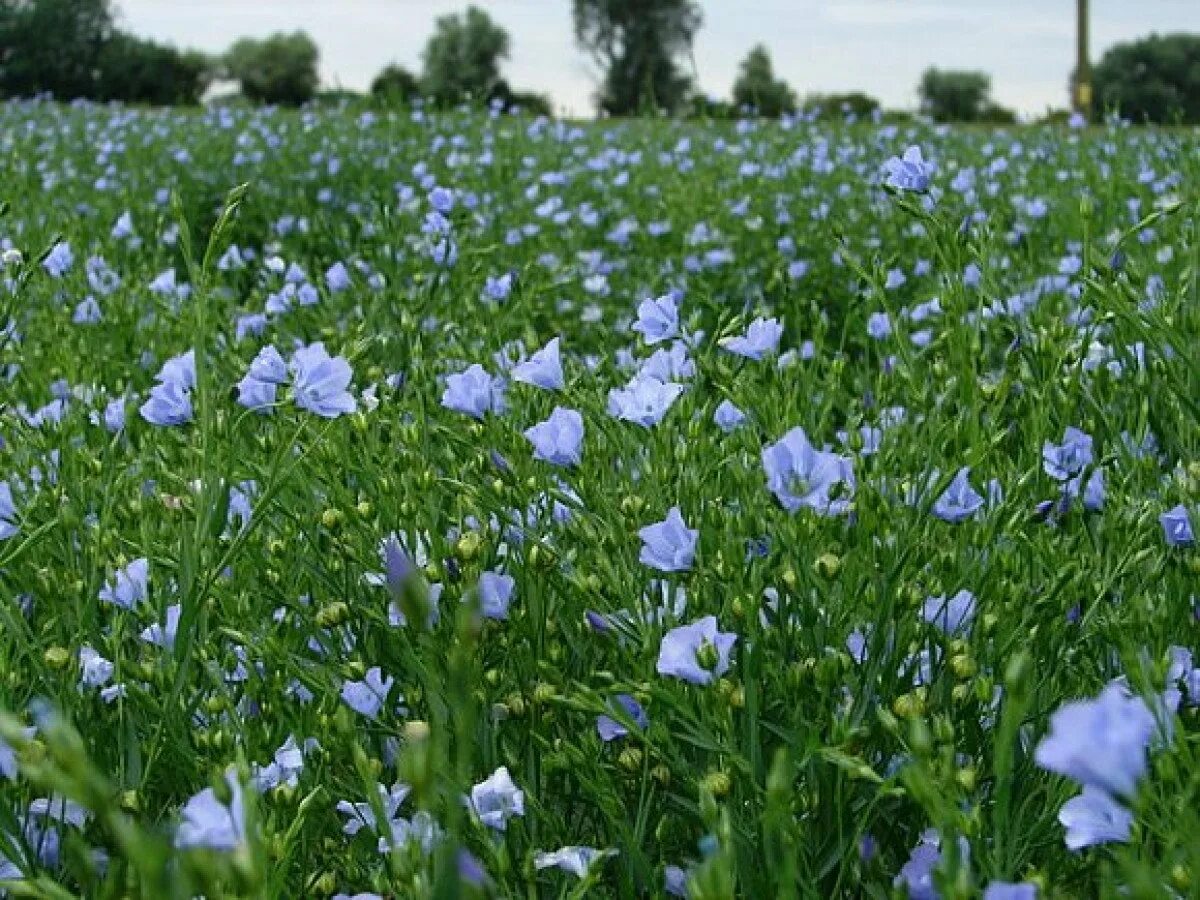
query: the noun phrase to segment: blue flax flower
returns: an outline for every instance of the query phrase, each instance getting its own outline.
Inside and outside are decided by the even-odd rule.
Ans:
[[[642,301],[638,309],[638,318],[632,328],[641,334],[647,343],[651,345],[672,339],[679,334],[678,294],[670,293],[656,298]]]
[[[850,458],[812,447],[802,427],[791,428],[779,441],[762,450],[762,464],[767,477],[767,486],[785,509],[793,513],[803,506],[827,515],[839,515],[849,510],[849,498],[834,496],[835,488],[846,494],[852,494],[855,482]]]
[[[1057,445],[1048,441],[1044,443],[1042,453],[1044,470],[1049,476],[1057,481],[1067,481],[1079,475],[1093,460],[1093,440],[1087,433],[1073,427],[1068,427],[1065,432],[1063,442]]]
[[[548,419],[525,430],[524,435],[534,446],[534,458],[559,466],[568,467],[578,465],[581,460],[581,451],[584,434],[584,426],[581,414],[575,410],[556,407]]]
[[[481,610],[485,618],[500,620],[507,618],[509,608],[515,588],[515,580],[510,576],[500,572],[486,571],[481,574],[478,588]]]
[[[140,408],[141,417],[152,424],[160,426],[177,426],[191,421],[193,417],[191,394],[196,382],[194,350],[170,360],[164,364],[157,377],[158,382],[151,390],[149,398]]]
[[[716,425],[726,434],[731,433],[744,423],[747,417],[745,413],[729,400],[725,399],[717,408],[714,413],[713,419]]]
[[[463,372],[448,376],[445,389],[441,401],[442,407],[482,420],[487,413],[501,414],[504,410],[503,382],[498,378],[494,378],[480,364],[474,364]]]
[[[394,678],[390,676],[384,677],[380,667],[372,667],[367,671],[363,680],[358,681],[346,680],[343,684],[340,697],[354,711],[371,719],[377,718],[394,683]]]
[[[13,537],[18,533],[17,514],[11,487],[7,481],[0,481],[0,541]]]
[[[1167,544],[1173,547],[1191,546],[1194,542],[1194,534],[1188,508],[1180,504],[1160,516],[1160,521]]]
[[[1133,819],[1132,813],[1102,789],[1088,784],[1079,795],[1067,801],[1060,810],[1058,816],[1059,821],[1066,829],[1065,841],[1068,848],[1075,851],[1091,846],[1115,842],[1127,842],[1130,836]]]
[[[692,684],[705,685],[729,671],[731,651],[737,639],[736,634],[719,632],[715,616],[707,616],[691,624],[675,628],[667,632],[662,638],[656,670],[660,675],[678,678]]]
[[[976,607],[975,597],[970,591],[961,590],[948,600],[945,596],[930,597],[926,600],[923,607],[922,616],[925,621],[934,625],[950,636],[956,636],[968,629],[975,615]]]
[[[323,418],[336,418],[343,414],[354,412],[357,406],[355,398],[348,390],[352,377],[352,370],[347,360],[342,357],[331,357],[321,342],[297,349],[293,354],[290,366],[295,401],[297,406]]]
[[[635,423],[648,428],[660,423],[668,410],[684,391],[684,386],[675,382],[663,381],[650,375],[638,374],[623,388],[613,388],[608,395],[608,413],[619,419]]]
[[[149,564],[147,558],[138,558],[116,572],[113,581],[106,583],[99,593],[99,601],[113,604],[126,609],[133,609],[148,596],[148,586]]]
[[[560,353],[560,339],[556,336],[540,350],[531,355],[529,359],[516,365],[511,372],[513,380],[549,390],[562,390],[565,385]]]
[[[692,568],[698,539],[698,530],[688,528],[678,507],[672,507],[663,521],[641,528],[638,533],[643,543],[639,558],[643,564],[663,572],[673,572],[686,571]]]
[[[783,332],[783,327],[776,318],[767,319],[760,317],[751,322],[744,336],[734,336],[721,339],[718,344],[728,352],[754,360],[760,360],[765,356],[776,352]]]
[[[892,189],[922,193],[929,190],[933,166],[925,161],[920,148],[916,146],[910,146],[901,157],[893,157],[886,161],[883,168],[887,175],[884,183]]]
[[[603,851],[591,847],[579,846],[565,846],[555,851],[536,853],[534,857],[535,869],[556,868],[575,875],[579,878],[584,878],[593,864],[598,860],[616,854],[611,850]]]
[[[206,788],[191,798],[183,808],[182,819],[175,836],[175,846],[181,849],[200,848],[228,852],[235,850],[246,842],[245,812],[242,788],[235,774],[231,771],[226,773],[225,779],[230,791],[230,800],[228,804],[220,801],[212,788]]]
[[[508,820],[515,816],[524,816],[524,793],[515,785],[506,767],[502,766],[486,779],[472,788],[468,802],[470,808],[484,825],[496,831],[505,831]]]
[[[634,724],[640,730],[645,730],[650,722],[643,708],[634,697],[628,694],[620,694],[615,697],[615,705],[619,705],[624,713]],[[629,735],[629,729],[621,723],[607,715],[598,715],[596,722],[597,731],[602,741],[606,743]],[[610,708],[615,708],[614,703],[610,702]]]
[[[1083,785],[1094,787],[1118,796],[1131,796],[1147,767],[1147,748],[1156,730],[1155,717],[1143,699],[1132,695],[1118,682],[1107,686],[1096,699],[1070,702],[1060,707],[1051,718],[1049,732],[1035,749],[1035,760],[1040,767],[1071,778]]]
[[[984,891],[982,900],[1037,900],[1038,890],[1036,885],[1031,883],[1016,883],[993,881],[988,884]]]
[[[984,499],[972,486],[969,481],[970,471],[969,467],[964,467],[959,470],[950,484],[940,497],[936,500],[932,508],[933,514],[944,521],[956,524],[960,523],[975,515],[984,506]]]

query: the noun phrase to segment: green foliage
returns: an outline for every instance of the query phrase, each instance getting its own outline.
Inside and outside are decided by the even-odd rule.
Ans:
[[[0,0],[0,97],[25,97],[47,92],[61,99],[88,98],[96,96],[98,70],[102,53],[113,32],[113,17],[109,0]]]
[[[480,101],[493,98],[501,83],[500,64],[510,53],[509,34],[482,9],[471,5],[464,15],[454,14],[440,17],[423,52],[422,91],[427,98],[444,105],[454,105],[470,100]]]
[[[777,118],[786,113],[794,112],[796,105],[796,94],[785,80],[775,78],[772,62],[767,48],[761,44],[754,47],[741,65],[739,74],[733,86],[733,104],[740,109],[753,109],[760,115],[770,118]]]
[[[211,81],[212,65],[205,55],[192,51],[182,51],[115,30],[110,0],[0,0],[0,96],[29,96],[46,92],[62,99],[116,100],[157,105],[192,105],[198,102]]]
[[[681,71],[680,60],[690,55],[692,40],[702,24],[702,9],[694,0],[574,0],[573,13],[576,39],[603,71],[603,81],[597,97],[599,109],[611,115],[630,115],[638,112],[663,110],[673,113],[681,108],[691,92],[691,79]]]
[[[386,103],[395,103],[406,104],[420,96],[420,83],[417,77],[407,69],[399,65],[394,64],[388,66],[377,75],[370,86],[370,94],[375,98]]]
[[[1063,126],[1069,124],[1073,113],[1071,109],[1049,109],[1035,121],[1040,125]]]
[[[1200,879],[1200,713],[1193,684],[1168,674],[1174,644],[1200,650],[1194,609],[1200,547],[1168,546],[1158,516],[1178,503],[1200,511],[1200,205],[1200,135],[1186,130],[1024,131],[1018,139],[984,128],[879,127],[634,121],[538,128],[473,111],[229,109],[211,114],[0,104],[0,237],[0,475],[14,496],[0,543],[0,700],[5,776],[0,783],[0,851],[25,877],[9,893],[37,898],[324,898],[368,892],[391,898],[665,898],[666,866],[685,867],[691,898],[901,898],[895,880],[927,828],[941,835],[941,863],[928,877],[943,898],[974,900],[994,881],[1024,881],[1046,898],[1190,897]],[[1129,841],[1069,852],[1057,813],[1078,786],[1034,764],[1053,712],[1119,678],[1165,716],[1135,793]],[[350,365],[356,412],[326,421],[296,406],[307,387],[290,376],[266,415],[241,408],[232,394],[262,350],[322,341]],[[782,507],[766,482],[763,451],[794,427],[844,455],[856,478],[846,516]],[[505,410],[473,418],[443,406],[448,377],[478,363],[490,372],[561,337],[564,389],[551,393],[507,375]],[[704,685],[661,675],[662,642],[670,629],[711,616],[736,639],[727,669]],[[227,771],[242,782],[245,822],[231,850],[180,849],[177,827],[190,797],[231,804]],[[653,428],[614,419],[610,391],[653,365],[678,367],[687,388]],[[138,414],[162,362],[192,348],[197,366],[190,424],[156,428]],[[685,570],[663,573],[644,564],[639,531],[677,505],[699,537]],[[535,458],[525,431],[562,404],[587,424],[579,464],[560,468]],[[92,814],[46,856],[17,818],[46,796],[65,796]],[[503,832],[487,827],[461,797],[503,765],[526,798]],[[938,163],[929,195],[884,194],[875,173],[910,142]],[[641,300],[681,286],[677,341],[654,346],[629,331]],[[1045,447],[1071,425],[1095,437],[1095,453],[1072,487],[1048,471]],[[953,525],[930,509],[957,468],[968,465],[981,509]],[[148,593],[128,608],[98,599],[118,567],[148,559]],[[342,692],[374,666],[395,680],[375,716],[351,710]],[[756,361],[728,351],[758,316],[778,318],[781,350]],[[539,852],[580,845],[606,850],[583,877],[534,864]],[[481,618],[478,584],[500,570],[514,582],[505,618]],[[304,751],[295,781],[254,789],[290,735]],[[976,614],[959,629],[930,614],[929,598],[974,592]],[[258,334],[240,329],[306,276],[316,303],[286,303]],[[437,821],[439,840],[380,853],[420,815]],[[475,892],[455,876],[460,848],[477,856],[491,886]],[[56,278],[40,262],[59,239],[74,248],[75,264]],[[112,663],[107,699],[81,656],[85,646]],[[430,235],[433,184],[451,187],[443,232]],[[390,827],[376,785],[411,787]],[[380,542],[398,532],[413,567],[380,560]],[[93,294],[103,321],[72,325],[71,305]],[[1077,493],[1092,471],[1108,486],[1101,509]],[[349,835],[344,804],[370,804],[371,822]],[[713,419],[726,399],[747,416],[728,434]],[[481,299],[498,274],[516,273],[502,305]],[[449,236],[460,250],[454,266],[436,262],[434,238]],[[598,716],[618,716],[629,734],[603,741]],[[618,710],[623,694],[644,708],[644,729]],[[949,188],[966,168],[978,173],[974,191]],[[118,238],[111,226],[128,211],[136,234]],[[324,275],[340,261],[350,278],[340,290]],[[872,320],[887,313],[891,335],[872,337]],[[1138,180],[1150,160],[1165,190]],[[176,289],[146,289],[173,267]],[[1165,689],[1188,691],[1174,714]],[[127,419],[105,428],[114,401]]]
[[[923,74],[919,87],[923,111],[937,122],[952,122],[969,123],[982,121],[990,102],[991,80],[987,73],[972,71],[940,70],[936,68],[930,68]]]
[[[913,112],[905,109],[883,109],[880,119],[882,124],[909,124],[915,122],[917,119]]]
[[[997,125],[1011,125],[1017,123],[1017,116],[1014,110],[989,101],[981,110],[977,121],[984,124]]]
[[[695,94],[688,100],[685,111],[687,117],[708,120],[732,120],[738,117],[738,111],[732,102],[718,98],[714,98],[701,94]]]
[[[242,93],[251,101],[263,103],[296,106],[309,101],[315,96],[319,83],[319,50],[313,39],[301,30],[291,34],[278,33],[262,40],[244,38],[235,43],[226,53],[224,63],[228,77],[240,82]]]
[[[1135,41],[1116,45],[1109,49],[1093,71],[1094,112],[1099,117],[1113,110],[1136,123],[1159,123],[1200,124],[1200,34],[1179,33],[1167,35],[1154,35]]]
[[[878,100],[862,92],[849,93],[821,94],[810,95],[805,98],[803,105],[804,112],[820,121],[843,121],[849,118],[859,121],[869,119],[881,108]]]
[[[205,55],[195,51],[180,51],[175,48],[139,38],[119,31],[103,47],[98,64],[99,75],[95,95],[98,100],[117,100],[155,105],[194,105],[198,103],[211,82],[215,63]]]
[[[544,95],[530,91],[517,91],[512,89],[505,79],[501,79],[491,93],[490,102],[504,111],[514,112],[518,111],[533,116],[544,116],[548,117],[553,115],[553,108],[551,100]]]

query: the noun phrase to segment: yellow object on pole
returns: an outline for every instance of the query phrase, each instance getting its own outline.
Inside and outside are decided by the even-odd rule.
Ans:
[[[1074,110],[1086,116],[1090,114],[1092,102],[1092,94],[1091,73],[1089,57],[1089,0],[1077,0],[1077,59],[1073,81],[1073,95],[1072,99]]]

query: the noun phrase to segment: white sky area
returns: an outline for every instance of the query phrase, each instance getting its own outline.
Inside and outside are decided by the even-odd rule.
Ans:
[[[700,87],[711,96],[728,98],[740,62],[754,43],[763,42],[771,51],[777,72],[802,94],[862,89],[890,107],[915,108],[918,77],[927,66],[981,69],[992,74],[994,99],[1027,115],[1067,105],[1067,79],[1075,58],[1075,0],[701,0],[706,20],[693,49]],[[438,16],[465,10],[468,0],[117,0],[122,26],[145,37],[218,54],[240,36],[265,36],[276,31],[307,30],[320,46],[323,84],[364,90],[378,71],[393,61],[419,72],[420,54]],[[503,71],[514,88],[548,94],[561,113],[589,115],[598,74],[573,37],[570,0],[474,0],[512,35],[512,54]],[[1200,31],[1200,0],[1092,0],[1091,50],[1093,62],[1112,44],[1153,32]]]

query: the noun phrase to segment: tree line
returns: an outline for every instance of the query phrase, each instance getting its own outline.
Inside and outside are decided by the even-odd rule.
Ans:
[[[140,38],[117,27],[113,0],[0,0],[0,97],[50,96],[175,106],[199,103],[215,82],[235,82],[247,101],[298,106],[320,97],[319,48],[305,32],[241,40],[217,57]],[[596,107],[603,114],[619,116],[666,113],[729,117],[746,115],[863,118],[882,114],[877,100],[858,92],[800,98],[794,89],[775,74],[767,47],[756,45],[743,60],[729,101],[708,99],[698,92],[691,46],[704,21],[697,0],[571,0],[575,40],[597,68]],[[549,115],[551,102],[541,95],[513,89],[500,72],[511,54],[511,37],[485,11],[471,5],[462,13],[439,17],[422,54],[419,73],[395,64],[378,73],[370,92],[379,102],[400,104],[422,102],[451,107],[471,101]],[[1134,122],[1200,123],[1200,35],[1176,34],[1150,37],[1112,47],[1092,71],[1096,116],[1115,110]],[[991,79],[985,72],[930,70],[920,80],[921,112],[939,122],[1008,123],[1016,115],[991,100]]]

